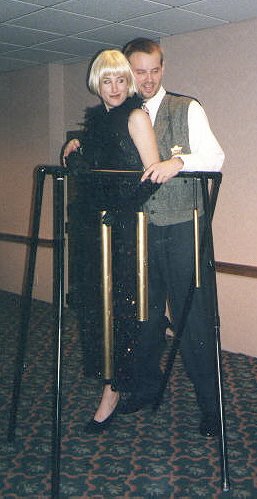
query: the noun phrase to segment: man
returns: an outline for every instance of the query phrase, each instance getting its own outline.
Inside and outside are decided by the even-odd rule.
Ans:
[[[158,44],[150,40],[141,38],[129,42],[123,50],[130,63],[137,83],[138,91],[144,99],[156,133],[161,160],[174,156],[168,171],[160,165],[153,165],[143,174],[142,181],[149,177],[154,182],[161,183],[159,190],[147,201],[145,208],[149,215],[149,321],[143,326],[135,355],[135,367],[136,389],[128,405],[127,412],[140,407],[157,396],[162,378],[159,365],[162,348],[162,337],[158,333],[164,312],[167,295],[171,305],[175,333],[179,328],[193,273],[194,258],[193,235],[193,179],[175,178],[180,162],[180,171],[220,171],[224,160],[224,154],[210,128],[204,110],[196,100],[166,92],[161,84],[164,70],[162,50]],[[218,432],[214,328],[214,313],[212,295],[212,270],[209,265],[208,252],[205,253],[202,264],[201,287],[194,290],[193,298],[181,340],[180,350],[186,370],[194,386],[201,414],[200,433],[205,436],[214,436]],[[198,193],[198,206],[202,214],[202,201],[200,187]]]
[[[176,178],[178,171],[220,171],[224,160],[224,154],[211,130],[204,110],[196,100],[166,92],[161,84],[164,70],[162,50],[158,43],[147,39],[139,38],[128,43],[123,50],[129,61],[136,80],[138,91],[144,100],[156,133],[160,156],[163,161],[173,156],[169,168],[153,164],[143,173],[142,182],[147,178],[162,185],[147,202],[145,208],[149,215],[149,320],[140,327],[134,358],[134,388],[122,412],[129,413],[141,409],[145,404],[154,402],[159,392],[163,377],[160,368],[160,363],[164,342],[163,318],[165,311],[167,296],[171,304],[175,332],[179,331],[185,305],[189,292],[194,266],[193,227],[194,188],[192,179]],[[201,287],[194,290],[192,301],[181,340],[180,349],[185,368],[193,384],[201,414],[200,433],[204,436],[214,436],[218,433],[214,327],[214,313],[212,295],[212,269],[209,265],[208,251],[204,253],[201,271]],[[203,215],[201,191],[199,187],[197,193],[199,210]],[[80,145],[76,140],[69,144],[66,154]],[[203,230],[203,216],[201,216],[200,234]]]

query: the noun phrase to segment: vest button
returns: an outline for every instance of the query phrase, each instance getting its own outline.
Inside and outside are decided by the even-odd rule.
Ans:
[[[150,213],[153,214],[156,212],[153,210],[151,210]]]
[[[152,200],[155,200],[157,198],[154,196],[152,196]]]

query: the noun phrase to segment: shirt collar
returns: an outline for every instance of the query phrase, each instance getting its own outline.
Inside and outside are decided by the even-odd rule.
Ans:
[[[146,101],[146,105],[148,110],[149,110],[149,115],[152,123],[154,126],[155,119],[160,105],[166,93],[166,92],[163,86],[161,86],[157,93],[151,98]]]

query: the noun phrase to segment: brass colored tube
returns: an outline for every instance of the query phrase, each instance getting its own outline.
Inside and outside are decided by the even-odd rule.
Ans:
[[[112,257],[111,234],[111,226],[108,226],[103,223],[101,217],[101,247],[102,269],[102,279],[103,301],[103,324],[104,346],[104,379],[109,382],[113,376],[113,348],[114,344],[113,335],[113,314],[112,291]],[[100,213],[103,218],[106,212],[104,211]]]
[[[143,212],[137,212],[137,319],[140,321],[144,321],[148,320],[148,236],[148,226],[147,215]]]
[[[200,288],[201,284],[200,273],[200,254],[199,233],[199,223],[198,210],[196,207],[193,212],[194,218],[193,216],[194,222],[194,246],[195,266],[195,286],[196,288]]]

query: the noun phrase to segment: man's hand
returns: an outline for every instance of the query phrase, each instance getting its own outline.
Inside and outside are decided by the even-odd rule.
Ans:
[[[66,145],[63,152],[63,158],[62,158],[64,166],[66,166],[66,157],[68,157],[71,152],[75,152],[80,146],[80,141],[77,139],[71,139]]]
[[[148,177],[153,183],[157,183],[159,184],[168,182],[171,179],[176,176],[183,167],[184,163],[180,157],[173,157],[170,159],[162,162],[154,163],[147,168],[142,176],[141,181],[144,182]]]

